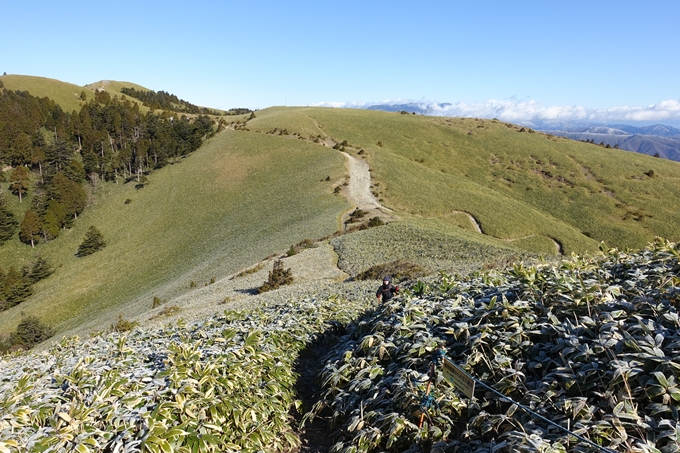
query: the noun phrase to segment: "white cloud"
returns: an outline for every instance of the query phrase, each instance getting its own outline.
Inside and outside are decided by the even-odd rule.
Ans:
[[[669,122],[676,123],[680,122],[680,100],[665,100],[655,104],[644,106],[622,106],[605,109],[590,108],[581,106],[546,106],[534,100],[520,101],[514,99],[504,100],[492,100],[476,103],[441,103],[430,101],[417,101],[397,99],[380,102],[327,102],[316,104],[316,106],[347,108],[365,108],[374,105],[409,106],[429,115],[495,118],[510,122],[547,122],[552,121],[567,122],[572,121],[602,123],[625,122]]]

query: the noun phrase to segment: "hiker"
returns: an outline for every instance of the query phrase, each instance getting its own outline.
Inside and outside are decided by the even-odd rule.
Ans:
[[[391,284],[391,278],[387,275],[383,280],[383,284],[379,287],[376,293],[376,296],[379,300],[382,296],[382,303],[386,302],[393,298],[393,297],[399,293],[399,287]]]

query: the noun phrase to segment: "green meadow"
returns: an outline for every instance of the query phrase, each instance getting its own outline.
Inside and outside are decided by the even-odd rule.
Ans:
[[[283,253],[293,244],[305,239],[325,236],[340,229],[340,215],[350,207],[343,197],[332,194],[332,184],[324,180],[329,176],[334,180],[342,177],[344,157],[337,152],[309,143],[237,131],[227,130],[207,142],[200,150],[177,163],[154,172],[148,185],[142,189],[135,189],[134,184],[100,183],[91,198],[91,205],[69,230],[64,230],[56,240],[31,248],[13,239],[0,248],[0,267],[19,266],[39,253],[58,266],[55,274],[35,286],[35,296],[0,315],[0,332],[12,331],[23,314],[35,314],[66,330],[88,323],[95,327],[99,319],[108,319],[107,313],[119,311],[127,303],[126,317],[150,309],[154,297],[167,298],[187,290],[192,283],[203,286],[212,278],[219,278],[244,268],[274,253]],[[83,258],[74,257],[89,225],[95,225],[102,233],[108,245],[101,251]]]
[[[601,240],[610,246],[641,248],[657,235],[676,240],[680,237],[677,201],[680,194],[680,163],[550,136],[496,120],[428,117],[365,110],[279,107],[258,112],[258,118],[249,122],[249,127],[264,131],[271,130],[274,126],[305,135],[321,135],[331,137],[337,142],[347,141],[354,151],[362,150],[371,165],[375,191],[386,206],[399,212],[445,220],[462,227],[468,222],[459,212],[463,211],[475,217],[484,234],[513,243],[530,251],[544,251],[547,241],[553,240],[561,244],[563,253],[595,250]]]

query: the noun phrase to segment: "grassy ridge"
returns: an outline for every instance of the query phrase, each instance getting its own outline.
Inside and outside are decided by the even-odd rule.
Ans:
[[[272,253],[285,251],[290,245],[308,237],[321,237],[339,229],[339,215],[349,207],[343,197],[331,195],[332,185],[324,180],[328,176],[337,180],[344,173],[343,158],[339,153],[305,142],[228,130],[213,138],[198,151],[178,164],[168,166],[154,173],[148,186],[136,191],[132,185],[100,184],[93,206],[76,223],[73,229],[63,232],[59,238],[35,249],[59,266],[57,273],[36,286],[36,296],[0,315],[0,332],[10,332],[19,321],[22,312],[46,317],[48,308],[51,322],[61,325],[60,330],[72,328],[96,319],[108,311],[118,311],[123,304],[133,301],[126,309],[126,316],[149,310],[153,296],[169,297],[187,289],[191,281],[201,284],[236,271]],[[109,245],[103,250],[86,258],[73,257],[89,225],[96,225]],[[13,240],[0,249],[0,266],[4,267],[29,260],[35,251]]]
[[[319,129],[337,141],[346,140],[355,147],[366,151],[373,170],[374,181],[380,184],[379,195],[389,207],[427,217],[451,219],[452,224],[460,224],[460,217],[451,217],[455,211],[466,211],[475,216],[486,234],[526,245],[528,250],[552,237],[562,244],[564,252],[593,250],[600,240],[619,247],[642,247],[657,235],[675,239],[680,238],[680,212],[676,207],[680,192],[680,165],[674,162],[549,136],[497,121],[465,118],[438,118],[349,109],[291,108],[286,116],[282,107],[258,111],[258,119],[248,124],[265,132],[275,126],[308,135]]]
[[[97,88],[103,88],[113,96],[115,95],[122,96],[120,89],[123,87],[132,87],[136,89],[148,90],[142,86],[127,82],[105,81],[97,82],[89,85],[81,86],[53,79],[41,77],[20,75],[8,75],[0,77],[6,89],[12,90],[27,91],[34,96],[39,97],[47,97],[54,100],[65,112],[79,111],[84,103],[80,98],[81,93],[85,92],[87,102],[94,99],[94,93]],[[137,102],[135,99],[129,99],[132,101]]]
[[[355,276],[370,267],[402,259],[415,263],[432,273],[442,270],[447,272],[465,275],[484,266],[491,267],[501,264],[512,257],[512,261],[519,259],[522,254],[512,244],[472,232],[463,230],[436,219],[426,219],[411,217],[399,222],[394,222],[379,228],[373,228],[333,239],[331,243],[340,256],[339,267],[350,275]],[[555,249],[546,248],[546,254],[554,254]]]
[[[108,92],[113,95],[117,95],[121,96],[123,95],[121,91],[122,88],[133,88],[137,90],[149,91],[149,89],[139,85],[133,83],[127,82],[116,81],[108,80],[104,80],[96,82],[85,85],[85,87],[93,91],[95,91],[100,88],[102,88]],[[134,98],[130,99],[134,101]]]
[[[10,90],[28,91],[32,95],[38,97],[47,97],[53,100],[62,107],[65,112],[79,111],[82,106],[87,102],[94,99],[96,90],[100,88],[104,89],[112,96],[122,97],[121,88],[134,88],[138,90],[148,90],[147,88],[130,82],[111,81],[107,80],[92,83],[84,86],[80,86],[50,78],[21,75],[7,75],[0,78],[6,88]],[[139,104],[142,111],[148,111],[148,108],[144,107],[141,102],[128,96],[127,98],[131,101]],[[86,99],[85,103],[80,99],[81,92],[85,92]]]
[[[61,106],[63,110],[69,113],[74,110],[78,111],[83,104],[80,98],[81,92],[85,91],[88,101],[94,98],[94,92],[84,87],[50,78],[20,75],[8,75],[0,77],[6,89],[16,91],[27,91],[32,95],[38,97],[48,97]]]

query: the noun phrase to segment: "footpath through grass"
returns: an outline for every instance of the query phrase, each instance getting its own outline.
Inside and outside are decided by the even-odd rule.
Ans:
[[[528,251],[543,251],[549,241],[556,241],[565,253],[595,250],[601,240],[612,246],[640,248],[657,236],[680,240],[680,211],[677,206],[680,195],[680,163],[550,136],[496,120],[428,117],[362,110],[311,108],[273,108],[258,112],[258,118],[248,125],[264,131],[277,127],[307,135],[317,135],[319,131],[338,142],[347,141],[354,152],[362,149],[371,166],[375,192],[385,205],[398,211],[445,220],[460,226],[461,219],[455,212],[464,210],[474,216],[485,234],[510,241]]]

